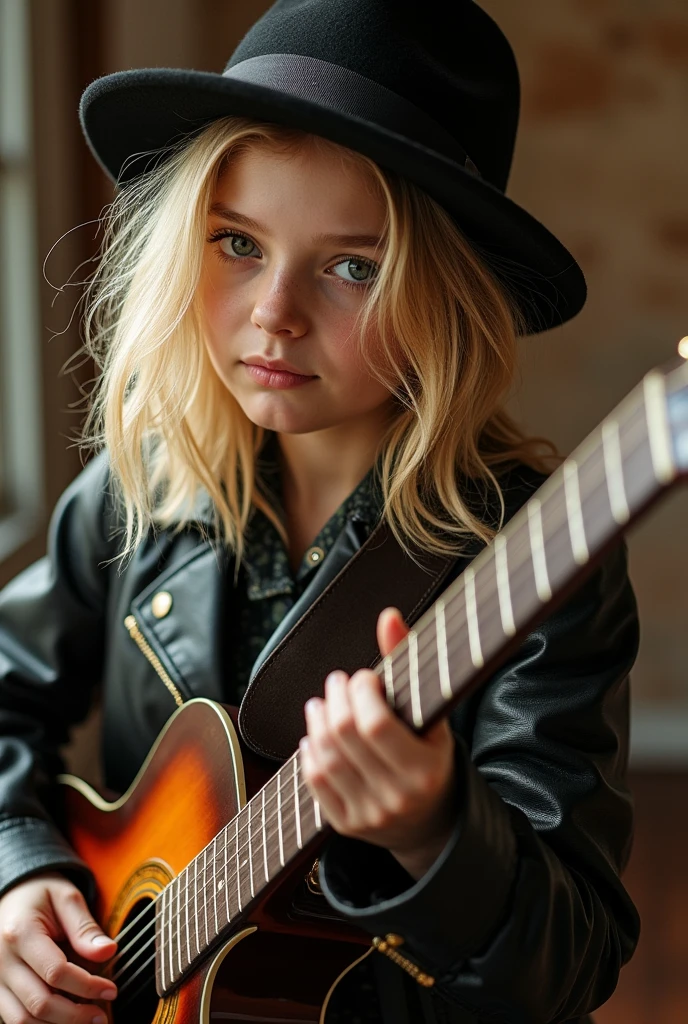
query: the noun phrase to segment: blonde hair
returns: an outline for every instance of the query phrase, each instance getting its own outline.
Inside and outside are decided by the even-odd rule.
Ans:
[[[378,357],[366,356],[371,373],[394,394],[396,409],[378,449],[384,515],[397,540],[409,551],[409,542],[434,553],[460,553],[468,539],[492,540],[496,525],[480,517],[462,492],[465,477],[494,492],[504,514],[498,471],[519,461],[543,471],[550,442],[523,435],[503,407],[515,375],[517,335],[524,330],[523,318],[511,296],[443,208],[411,182],[355,152],[300,130],[238,117],[221,118],[169,153],[165,161],[122,187],[104,217],[105,234],[97,268],[85,287],[84,348],[102,371],[91,394],[91,406],[77,445],[107,448],[112,478],[118,485],[124,509],[126,537],[118,559],[132,555],[150,527],[185,529],[202,486],[212,500],[215,530],[235,553],[237,574],[245,547],[244,536],[252,506],[262,510],[287,544],[287,534],[255,467],[268,432],[250,421],[213,368],[203,337],[203,317],[196,297],[207,230],[207,213],[216,183],[228,160],[258,143],[290,153],[306,144],[329,148],[364,171],[386,207],[381,266],[362,303],[355,337],[361,347],[371,324],[381,339]]]

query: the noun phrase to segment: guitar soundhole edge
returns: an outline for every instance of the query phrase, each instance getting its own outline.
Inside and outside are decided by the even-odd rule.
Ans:
[[[113,1024],[151,1024],[155,1019],[160,1003],[155,986],[155,921],[154,899],[144,898],[136,901],[127,914],[120,931],[124,931],[136,919],[134,926],[122,936],[118,949],[118,954],[110,975],[118,986],[118,995],[112,1006]]]

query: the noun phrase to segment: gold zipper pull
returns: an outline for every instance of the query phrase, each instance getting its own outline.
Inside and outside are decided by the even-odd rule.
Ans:
[[[424,987],[432,987],[436,981],[433,977],[421,971],[417,965],[397,952],[397,948],[404,943],[404,938],[394,933],[388,933],[384,939],[377,936],[373,938],[372,943],[373,947],[385,955],[413,977],[416,982]]]
[[[180,706],[185,702],[179,690],[170,678],[161,663],[159,659],[150,646],[141,632],[134,615],[128,614],[124,620],[124,624],[130,635],[152,665],[168,690],[173,697],[177,705]]]

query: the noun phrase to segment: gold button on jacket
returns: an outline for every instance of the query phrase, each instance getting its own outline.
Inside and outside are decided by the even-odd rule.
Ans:
[[[151,604],[151,608],[153,615],[157,618],[163,618],[168,614],[172,606],[173,599],[171,594],[166,591],[159,591],[153,598]]]

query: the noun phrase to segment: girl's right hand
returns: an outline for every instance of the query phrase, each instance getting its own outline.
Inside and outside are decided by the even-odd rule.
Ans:
[[[95,1000],[113,1000],[117,993],[116,985],[110,980],[96,975],[69,959],[57,942],[65,941],[79,959],[103,962],[111,958],[116,950],[116,942],[107,936],[93,918],[83,895],[77,887],[59,872],[50,871],[35,876],[12,887],[0,899],[0,1020],[6,1024],[33,1024],[38,1021],[54,1024],[89,1024],[99,1018],[105,1024],[106,1014]]]

